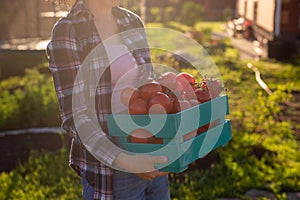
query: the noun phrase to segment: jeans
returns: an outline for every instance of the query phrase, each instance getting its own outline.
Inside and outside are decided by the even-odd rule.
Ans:
[[[94,198],[94,189],[88,182],[85,176],[83,175],[81,176],[82,188],[82,193],[84,200],[93,200]]]
[[[168,182],[168,176],[158,177],[150,181],[141,179],[141,178],[133,174],[119,171],[115,171],[114,175],[113,184],[113,194],[114,200],[170,200],[170,192]]]
[[[158,177],[150,181],[144,180],[134,174],[117,171],[116,170],[114,174],[113,185],[113,199],[116,200],[170,200],[170,193],[168,181],[168,176]],[[83,188],[82,193],[84,200],[93,200],[94,192],[94,188],[89,184],[84,175],[81,178]]]

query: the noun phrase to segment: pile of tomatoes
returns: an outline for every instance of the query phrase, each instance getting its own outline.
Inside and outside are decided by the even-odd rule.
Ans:
[[[137,88],[127,88],[122,91],[121,95],[121,99],[122,103],[128,107],[128,113],[133,115],[138,114],[173,114],[189,108],[201,103],[205,102],[217,97],[222,91],[222,87],[220,81],[216,79],[208,78],[204,78],[202,82],[198,83],[193,75],[188,73],[184,72],[177,74],[171,72],[167,72],[157,79],[147,83]]]
[[[219,80],[205,77],[201,82],[197,82],[194,76],[186,72],[176,74],[172,72],[166,72],[158,78],[150,82],[148,82],[137,88],[126,88],[121,93],[121,102],[128,107],[128,113],[132,115],[144,114],[174,114],[215,98],[219,96],[223,89],[223,88]],[[130,134],[129,141],[137,143],[162,143],[162,140],[154,137],[149,131],[139,129],[134,131]],[[199,128],[194,132],[186,135],[187,139],[207,130],[211,126],[216,124],[213,122]]]

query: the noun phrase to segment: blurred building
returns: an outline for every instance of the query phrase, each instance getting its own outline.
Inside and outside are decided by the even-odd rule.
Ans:
[[[236,3],[237,0],[188,0],[199,4],[203,7],[204,12],[203,15],[203,19],[206,20],[223,20],[226,16],[227,15],[231,15],[235,13]],[[163,0],[165,1],[157,0],[146,0],[146,5],[148,9],[151,9],[151,7],[163,7],[163,8],[171,5],[176,7],[177,13],[180,13],[180,9],[181,9],[183,4],[188,1],[172,0]]]
[[[204,19],[207,20],[223,20],[228,15],[232,15],[235,11],[236,4],[236,0],[193,0],[196,2],[204,6]]]
[[[241,16],[250,21],[252,25],[253,33],[258,42],[258,43],[261,48],[263,57],[280,58],[285,58],[298,55],[298,51],[300,42],[300,0],[237,0],[237,14]]]
[[[46,45],[48,44],[52,28],[54,24],[61,16],[66,14],[63,8],[59,8],[52,3],[48,2],[45,0],[0,0],[0,68],[0,80],[11,76],[24,74],[24,69],[47,61],[45,54]]]
[[[65,15],[66,8],[62,8],[44,0],[1,0],[0,3],[0,41],[19,38],[46,38],[50,36],[52,27],[59,17]],[[234,12],[236,0],[190,0],[202,5],[204,9],[204,20],[217,20],[224,19],[224,12],[229,11]],[[130,0],[121,1],[124,6],[131,9],[139,14],[140,14],[141,2],[145,2],[144,5],[147,10],[153,7],[159,7],[163,8],[169,6],[177,6],[176,9],[180,9],[180,5],[185,1],[163,0],[165,1],[155,0],[144,0],[142,1]]]
[[[0,0],[0,11],[1,15],[0,20],[0,41],[19,38],[36,38],[34,37],[42,38],[46,38],[50,36],[52,28],[55,22],[60,16],[64,14],[61,9],[54,5],[53,3],[47,2],[44,0],[12,0]]]

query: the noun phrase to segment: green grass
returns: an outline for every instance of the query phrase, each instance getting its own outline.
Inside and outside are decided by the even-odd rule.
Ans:
[[[200,30],[209,29],[215,32],[221,32],[225,31],[225,22],[221,21],[204,21],[196,23],[195,28],[195,29]]]

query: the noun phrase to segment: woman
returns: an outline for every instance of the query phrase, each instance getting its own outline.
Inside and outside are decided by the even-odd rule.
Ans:
[[[128,71],[140,78],[151,77],[151,70],[145,70],[142,66],[151,64],[149,49],[144,46],[146,39],[143,24],[138,16],[127,10],[119,7],[119,0],[78,0],[74,2],[66,0],[58,3],[73,5],[68,15],[57,22],[53,28],[52,37],[47,49],[47,53],[49,57],[49,68],[52,72],[63,123],[62,127],[72,136],[72,145],[70,153],[70,165],[82,179],[84,199],[126,199],[130,200],[149,199],[170,199],[168,184],[167,173],[155,170],[154,163],[166,163],[168,158],[161,156],[131,155],[111,143],[110,139],[107,135],[106,115],[112,113],[111,104],[112,91],[117,89],[117,84],[122,75]],[[88,69],[88,74],[93,76],[102,70],[103,74],[94,91],[88,79],[77,79],[82,70]],[[100,49],[97,53],[97,59],[87,62],[85,61],[95,49]],[[97,118],[89,114],[89,107],[93,104]],[[90,62],[96,67],[83,67]],[[80,100],[78,104],[74,101],[78,96]],[[129,83],[126,84],[134,84],[133,80]],[[91,90],[95,93],[85,92]]]

